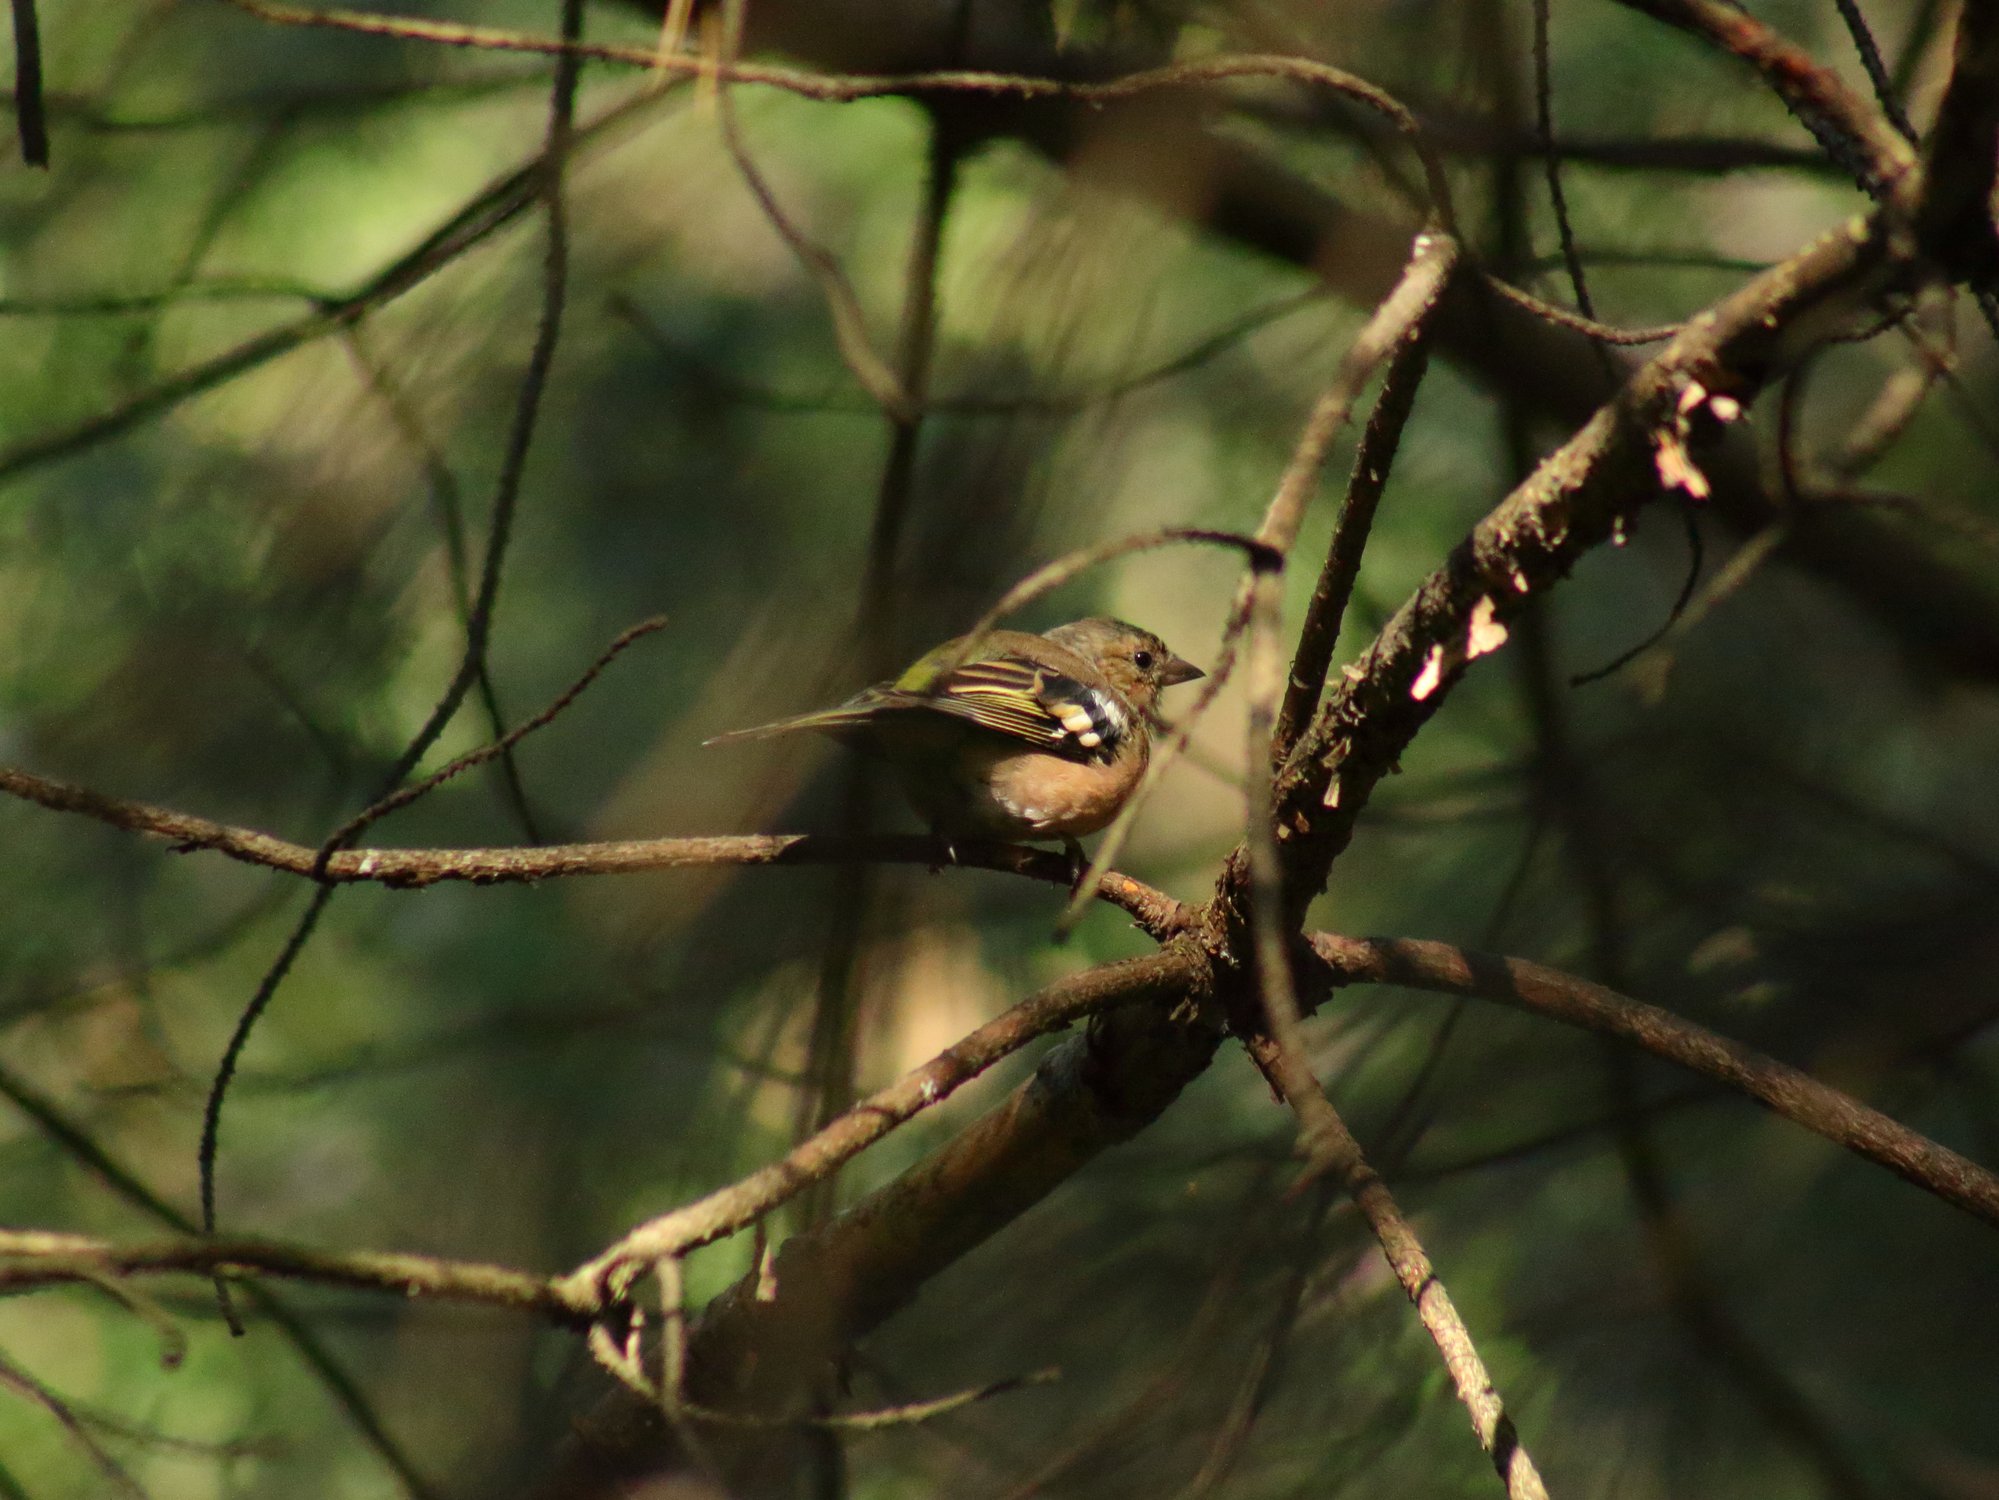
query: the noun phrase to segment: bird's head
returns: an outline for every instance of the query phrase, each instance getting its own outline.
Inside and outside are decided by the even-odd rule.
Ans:
[[[1205,677],[1204,671],[1174,654],[1157,635],[1111,617],[1091,617],[1050,629],[1045,636],[1093,664],[1109,684],[1141,715],[1150,716],[1161,689]]]

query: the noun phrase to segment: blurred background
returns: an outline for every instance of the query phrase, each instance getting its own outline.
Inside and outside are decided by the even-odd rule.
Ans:
[[[702,749],[704,737],[833,701],[969,623],[1012,581],[1068,548],[1166,524],[1253,529],[1303,420],[1421,216],[1414,160],[1360,110],[1268,80],[1128,111],[943,110],[732,89],[742,149],[794,227],[839,264],[881,359],[927,350],[930,409],[898,430],[844,362],[824,284],[773,225],[728,144],[715,91],[591,65],[566,176],[567,300],[492,613],[487,672],[423,762],[434,767],[536,712],[639,618],[668,617],[504,769],[468,774],[368,834],[374,844],[458,845],[838,828],[850,803],[842,751],[797,740]],[[0,763],[315,844],[370,799],[458,670],[544,294],[545,217],[522,179],[548,131],[548,59],[269,24],[223,5],[108,0],[41,7],[52,166],[0,169]],[[1768,1049],[1987,1164],[1999,1163],[1999,653],[1999,357],[1968,300],[1827,352],[1751,412],[1735,478],[1783,500],[1651,513],[1457,689],[1372,806],[1313,920],[1341,931],[1444,938],[1568,966]],[[635,1223],[775,1157],[844,1090],[878,1087],[1046,980],[1150,945],[1109,907],[1056,947],[1059,890],[982,872],[794,868],[337,895],[249,1042],[222,1124],[217,1197],[225,1231],[563,1269]],[[1312,1024],[1315,1065],[1418,1224],[1557,1496],[1999,1497],[1988,1352],[1999,1342],[1999,1261],[1990,1229],[1720,1091],[1536,1018],[1378,989],[1342,992]],[[863,1497],[1496,1494],[1435,1355],[1350,1207],[1291,1184],[1293,1122],[1232,1047],[1165,1117],[964,1260],[852,1354],[847,1405],[874,1408],[1055,1366],[1062,1378],[927,1424],[847,1437],[816,1491]],[[91,1288],[0,1301],[0,1494],[47,1500],[118,1493],[106,1462],[156,1497],[517,1495],[604,1383],[575,1338],[512,1316],[286,1286],[230,1339],[203,1285],[152,1287],[191,1344],[172,1371],[148,1322]],[[151,1239],[195,1213],[201,1109],[227,1038],[309,899],[303,882],[8,801],[0,834],[0,1215],[7,1223]],[[880,71],[961,64],[1091,76],[1215,50],[1281,50],[1338,64],[1410,103],[1446,153],[1468,244],[1502,275],[1568,304],[1534,121],[1530,8],[1472,0],[749,4],[747,49],[798,66]],[[1866,204],[1752,74],[1617,5],[1561,5],[1549,49],[1562,182],[1599,317],[1628,326],[1676,321]],[[1341,652],[1347,659],[1608,378],[1587,346],[1459,336],[1433,360],[1390,484]],[[1149,806],[1121,865],[1198,901],[1243,824],[1241,699],[1227,692]],[[1236,582],[1232,555],[1178,548],[1115,562],[1032,607],[1025,625],[1116,612],[1208,665]],[[1865,3],[1896,94],[1920,127],[1947,74],[1953,3]],[[892,1178],[1024,1077],[1030,1053],[862,1157],[821,1212]],[[1869,84],[1833,4],[1775,0],[1756,11],[1864,92]],[[1351,455],[1350,433],[1298,548],[1288,620],[1299,619]],[[592,41],[655,46],[660,15],[604,3],[586,11]],[[507,2],[422,15],[552,34],[558,7]],[[1660,641],[1606,678],[1573,686],[1664,626],[1690,569],[1689,522],[1700,542],[1694,601]],[[750,1264],[745,1235],[689,1263],[697,1303]],[[935,229],[934,335],[918,328],[925,224]],[[884,790],[872,826],[918,826]]]

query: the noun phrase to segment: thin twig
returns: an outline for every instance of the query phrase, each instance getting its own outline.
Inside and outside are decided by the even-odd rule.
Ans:
[[[0,1229],[0,1289],[82,1282],[91,1284],[108,1275],[258,1273],[416,1298],[475,1303],[532,1312],[578,1328],[603,1311],[604,1303],[562,1277],[553,1279],[500,1266],[428,1256],[371,1251],[326,1251],[267,1239],[196,1236],[149,1243],[121,1243],[91,1236],[26,1229]]]
[[[393,425],[413,451],[426,477],[435,518],[444,546],[448,577],[462,628],[469,629],[473,606],[460,486],[455,473],[427,432],[414,404],[386,368],[370,355],[361,323],[343,329],[342,343],[369,388],[381,402]],[[528,843],[545,841],[530,803],[517,759],[509,746],[499,754],[501,792]],[[489,661],[482,658],[476,686],[493,740],[506,736],[506,721]]]
[[[309,313],[258,334],[210,358],[169,375],[111,408],[58,431],[30,438],[0,452],[0,484],[121,435],[242,374],[354,324],[375,309],[404,295],[504,228],[533,205],[546,162],[539,157],[501,177],[456,210],[409,251],[381,269],[350,293],[317,303]],[[649,91],[617,103],[574,134],[574,145],[601,140],[659,101],[659,95]]]
[[[751,155],[742,133],[731,89],[723,88],[718,97],[721,135],[730,156],[767,220],[817,284],[827,306],[841,360],[872,402],[893,417],[914,415],[916,399],[875,348],[867,330],[866,318],[852,285],[836,257],[817,244],[787,213]]]
[[[83,816],[172,844],[176,851],[211,850],[242,862],[319,880],[328,885],[370,882],[401,888],[418,888],[440,882],[533,883],[548,879],[722,865],[810,865],[866,861],[935,866],[948,861],[945,846],[928,835],[875,835],[851,838],[816,834],[734,835],[478,849],[345,849],[322,864],[318,848],[144,803],[110,797],[76,785],[0,766],[0,791],[51,809]],[[1014,845],[967,841],[952,844],[959,866],[1007,872],[1066,887],[1074,876],[1065,858],[1053,852]],[[1151,935],[1163,939],[1184,929],[1190,917],[1177,900],[1115,872],[1102,882],[1101,898],[1133,914]]]
[[[315,931],[335,893],[335,885],[323,883],[316,886],[276,957],[265,969],[252,996],[239,1015],[216,1066],[204,1104],[197,1156],[202,1233],[213,1235],[217,1223],[215,1166],[219,1151],[219,1135],[223,1105],[251,1033]],[[215,1281],[216,1298],[232,1335],[242,1337],[245,1331],[237,1316],[226,1283],[218,1276]]]
[[[1917,161],[1908,143],[1870,102],[1853,93],[1837,75],[1816,63],[1808,54],[1729,0],[1621,0],[1626,6],[1702,38],[1753,67],[1813,136],[1875,196],[1889,197],[1912,175]]]
[[[880,96],[960,92],[1019,98],[1067,98],[1101,104],[1159,90],[1250,78],[1281,78],[1327,90],[1354,100],[1385,117],[1410,145],[1422,163],[1432,211],[1448,231],[1456,225],[1447,173],[1413,113],[1382,89],[1349,72],[1303,58],[1272,54],[1227,55],[1150,69],[1107,80],[1083,81],[972,70],[933,70],[900,75],[832,75],[787,68],[665,54],[655,47],[573,43],[504,29],[408,19],[376,13],[338,9],[313,10],[264,0],[227,0],[239,10],[277,24],[325,28],[465,48],[575,56],[679,75],[780,88],[807,98],[838,103]]]
[[[546,238],[542,268],[541,305],[502,454],[485,554],[458,670],[441,698],[384,780],[385,794],[415,767],[457,710],[484,663],[529,454],[563,322],[568,290],[569,235],[563,183],[575,134],[574,109],[581,59],[566,51],[558,54],[545,142],[533,185],[545,212]],[[581,32],[582,0],[562,0],[563,37],[569,43]]]
[[[41,52],[36,0],[11,0],[15,61],[15,111],[22,159],[27,165],[47,168],[50,160],[41,63]]]
[[[1281,559],[1276,550],[1257,538],[1242,533],[1198,527],[1166,527],[1078,548],[1051,561],[1015,583],[980,617],[969,633],[974,640],[995,628],[1000,621],[1093,568],[1121,557],[1178,544],[1205,544],[1233,548],[1270,566]]]
[[[1281,562],[1280,553],[1256,538],[1235,532],[1193,527],[1170,527],[1083,546],[1057,557],[1009,587],[962,636],[956,659],[941,663],[944,673],[954,669],[979,649],[979,643],[1006,618],[1091,569],[1121,557],[1178,544],[1207,544],[1242,550],[1254,563],[1273,566]]]
[[[1415,1233],[1380,1176],[1368,1165],[1358,1144],[1314,1076],[1303,1055],[1271,1036],[1250,1041],[1251,1055],[1299,1118],[1301,1143],[1311,1177],[1329,1176],[1344,1187],[1369,1223],[1387,1261],[1443,1359],[1458,1396],[1470,1413],[1475,1436],[1491,1459],[1510,1500],[1547,1500],[1546,1486],[1522,1443],[1469,1333]]]
[[[1013,1391],[1053,1383],[1061,1377],[1057,1369],[1043,1369],[937,1397],[868,1411],[770,1418],[700,1406],[683,1408],[691,1416],[705,1423],[751,1429],[814,1429],[830,1432],[869,1432],[920,1424]]]
[[[457,758],[430,775],[385,796],[354,817],[326,840],[322,847],[346,848],[372,824],[412,803],[464,772],[505,756],[527,736],[547,726],[567,710],[618,656],[640,639],[666,627],[666,618],[655,616],[626,629],[612,641],[589,667],[542,710],[495,741]]]
[[[0,317],[119,317],[159,311],[186,302],[301,301],[321,308],[339,300],[337,294],[315,284],[268,277],[219,276],[179,282],[165,289],[143,293],[95,293],[26,298],[0,298]]]
[[[1383,382],[1382,389],[1358,447],[1346,492],[1302,627],[1274,737],[1274,758],[1286,760],[1317,706],[1337,646],[1378,505],[1384,493],[1400,440],[1428,363],[1428,342],[1420,325],[1397,348]]]
[[[185,1361],[188,1345],[186,1332],[156,1299],[109,1273],[80,1261],[76,1269],[79,1279],[96,1288],[154,1331],[160,1339],[160,1363],[164,1370],[178,1369]]]
[[[929,416],[1024,416],[1069,417],[1195,370],[1251,335],[1283,319],[1324,302],[1327,292],[1316,285],[1268,301],[1133,375],[1051,392],[992,395],[931,395],[924,404]],[[818,395],[788,392],[743,381],[675,344],[629,297],[614,294],[606,303],[612,312],[632,327],[663,356],[699,378],[706,393],[767,411],[878,415],[879,402],[834,391]],[[1761,269],[1761,262],[1744,264],[1745,270]],[[9,306],[0,300],[0,314]]]
[[[1417,236],[1402,276],[1347,349],[1334,376],[1309,415],[1256,534],[1257,541],[1280,557],[1288,555],[1333,443],[1367,381],[1438,302],[1458,262],[1458,243],[1445,233],[1426,232]],[[1251,554],[1249,573],[1238,589],[1215,661],[1196,699],[1163,742],[1155,747],[1139,784],[1108,828],[1057,929],[1068,932],[1094,895],[1097,881],[1116,859],[1142,805],[1190,740],[1194,725],[1219,694],[1233,672],[1237,640],[1249,621],[1258,579],[1272,568],[1264,554]],[[1258,763],[1252,763],[1252,781],[1258,777]]]
[[[1483,285],[1546,322],[1578,332],[1600,345],[1627,347],[1663,342],[1678,333],[1684,325],[1678,323],[1653,325],[1624,329],[1596,321],[1593,316],[1576,313],[1540,298],[1498,277],[1489,275],[1483,278]]]
[[[130,1500],[151,1500],[146,1491],[89,1430],[84,1421],[63,1399],[41,1382],[6,1359],[0,1357],[0,1383],[48,1412],[116,1492]]]
[[[1835,0],[1835,4],[1869,80],[1877,105],[1903,138],[1913,144],[1917,141],[1916,131],[1903,108],[1878,47],[1856,0]]]
[[[1578,312],[1586,319],[1595,320],[1594,303],[1590,297],[1561,174],[1561,164],[1554,147],[1552,74],[1549,43],[1551,0],[1534,0],[1532,53],[1534,74],[1535,132],[1541,154],[1550,202],[1557,228],[1559,249]]]
[[[356,1381],[331,1355],[314,1329],[269,1288],[254,1283],[247,1288],[249,1296],[289,1342],[412,1500],[430,1500],[431,1488],[386,1429]],[[148,1188],[138,1176],[119,1162],[83,1127],[27,1083],[0,1068],[0,1093],[32,1120],[41,1132],[90,1172],[114,1194],[180,1233],[192,1235],[198,1232],[197,1222]]]
[[[1665,642],[1681,627],[1698,588],[1705,556],[1705,549],[1696,512],[1692,506],[1681,506],[1680,512],[1688,545],[1688,557],[1680,588],[1661,623],[1649,634],[1599,666],[1571,674],[1567,683],[1572,688],[1588,685],[1611,677],[1635,660]]]
[[[528,455],[561,328],[568,281],[568,234],[562,182],[572,144],[580,59],[568,51],[556,57],[544,151],[532,184],[545,209],[547,232],[542,281],[542,304],[502,458],[480,583],[473,604],[460,663],[445,693],[382,781],[376,802],[395,788],[436,741],[482,672]],[[216,1226],[216,1166],[221,1118],[228,1088],[252,1032],[319,923],[337,887],[322,882],[238,1019],[218,1066],[205,1103],[198,1161],[203,1232],[213,1233]],[[562,37],[572,44],[581,34],[583,0],[561,0]],[[218,1298],[233,1331],[238,1333],[225,1282],[216,1280]],[[338,846],[338,835],[323,844],[314,868],[322,868]]]

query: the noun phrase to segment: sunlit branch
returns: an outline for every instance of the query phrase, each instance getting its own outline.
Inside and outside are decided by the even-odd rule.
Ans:
[[[417,888],[442,882],[533,883],[548,879],[724,865],[817,865],[860,861],[990,869],[1067,887],[1073,874],[1064,855],[1020,846],[959,841],[948,846],[927,835],[731,835],[477,849],[357,849],[338,852],[320,866],[320,850],[263,833],[135,801],[113,798],[76,785],[0,767],[0,792],[170,843],[176,853],[207,849],[246,863],[334,884],[371,882],[399,888]],[[1156,937],[1168,936],[1184,927],[1187,917],[1177,900],[1115,872],[1102,882],[1101,898],[1127,911]]]
[[[1198,962],[1185,952],[1169,951],[1095,968],[1059,981],[970,1033],[925,1064],[841,1114],[778,1161],[767,1164],[739,1182],[639,1226],[565,1279],[571,1295],[587,1300],[589,1288],[620,1294],[654,1261],[691,1250],[741,1229],[833,1172],[876,1141],[1032,1041],[1109,1007],[1159,1002],[1183,993],[1198,973]]]
[[[14,1288],[91,1281],[104,1276],[253,1273],[387,1293],[402,1297],[476,1303],[537,1313],[559,1323],[580,1327],[601,1310],[598,1303],[559,1281],[500,1266],[417,1255],[369,1251],[326,1251],[265,1239],[199,1237],[126,1244],[90,1236],[35,1230],[0,1230],[0,1287]]]

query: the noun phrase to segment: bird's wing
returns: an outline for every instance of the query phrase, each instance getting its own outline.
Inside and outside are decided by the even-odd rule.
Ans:
[[[1108,753],[1129,726],[1129,712],[1110,690],[1089,686],[1046,665],[1019,656],[1003,654],[965,662],[919,695],[906,695],[910,704],[958,717],[992,731],[1062,754],[1088,759]]]
[[[953,642],[932,652],[894,683],[870,687],[836,707],[718,736],[703,743],[716,744],[812,730],[840,737],[867,734],[887,720],[909,716],[943,715],[1054,753],[1081,759],[1107,758],[1132,726],[1132,712],[1112,689],[1085,684],[1057,667],[1005,649],[955,663],[960,643]]]

